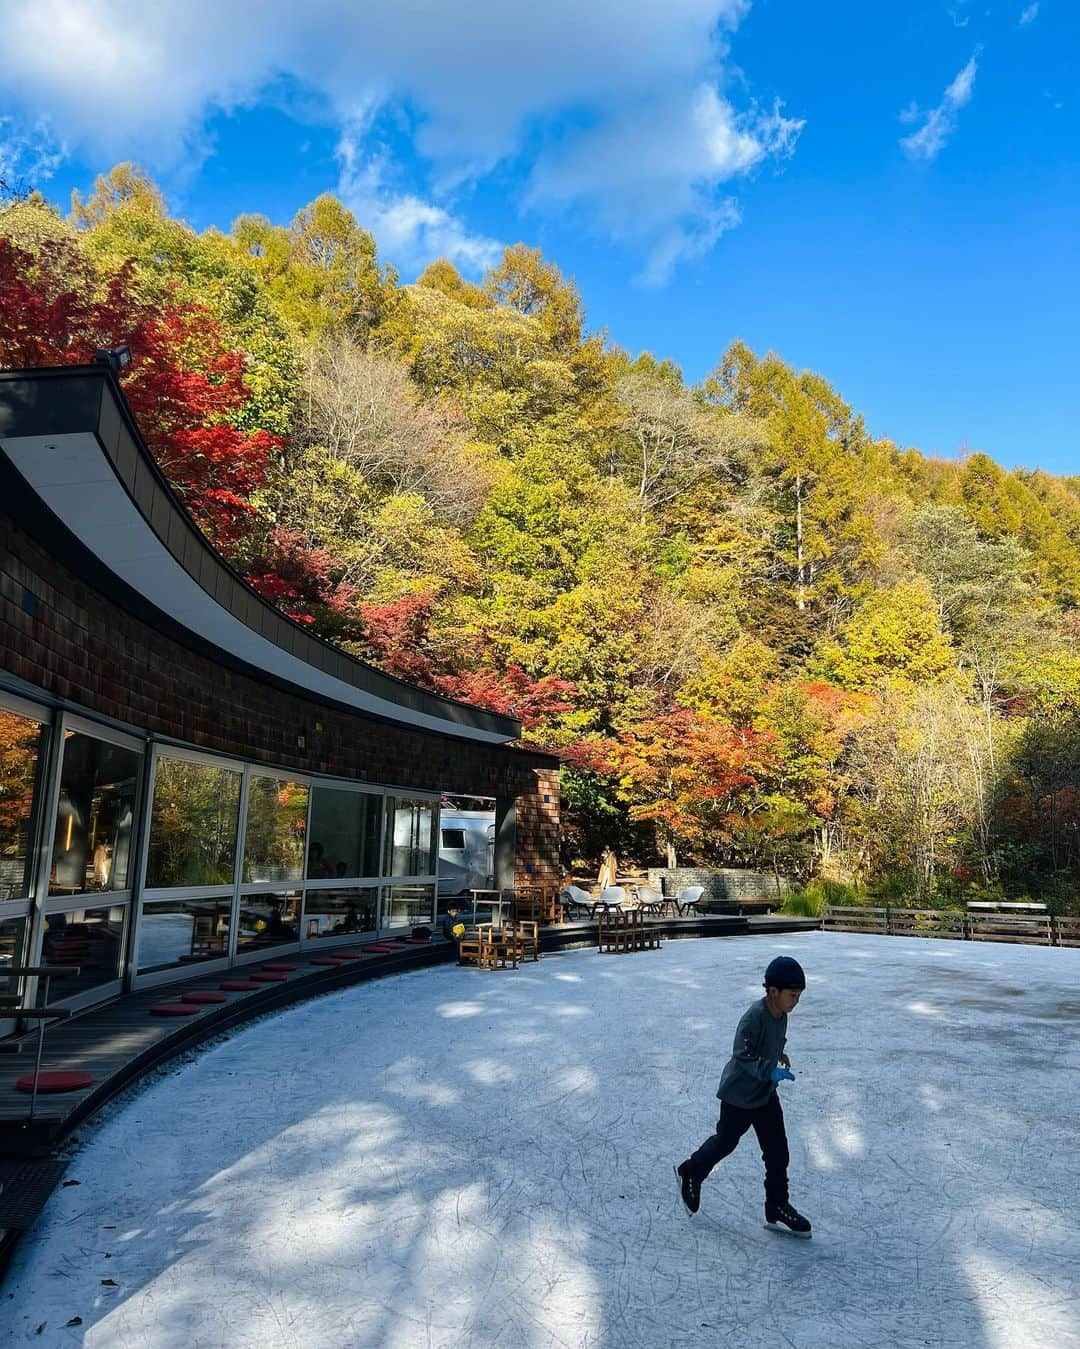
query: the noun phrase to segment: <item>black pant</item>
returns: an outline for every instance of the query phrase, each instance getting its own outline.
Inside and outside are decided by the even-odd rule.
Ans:
[[[744,1134],[753,1126],[760,1147],[765,1167],[765,1191],[767,1204],[787,1203],[788,1199],[788,1178],[789,1152],[783,1116],[778,1094],[774,1091],[766,1105],[753,1109],[746,1109],[722,1102],[716,1130],[689,1159],[690,1173],[700,1182],[704,1181],[717,1163],[734,1151]]]

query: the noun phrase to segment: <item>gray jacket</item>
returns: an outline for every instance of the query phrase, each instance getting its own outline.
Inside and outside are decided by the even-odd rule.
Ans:
[[[740,1019],[735,1035],[732,1056],[724,1068],[716,1095],[721,1101],[745,1109],[756,1109],[766,1104],[777,1088],[771,1080],[771,1072],[777,1065],[786,1043],[787,1016],[773,1017],[762,999],[753,1004]]]

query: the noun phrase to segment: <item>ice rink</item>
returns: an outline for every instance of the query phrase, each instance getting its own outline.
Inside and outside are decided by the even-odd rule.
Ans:
[[[512,974],[444,967],[363,985],[261,1020],[130,1093],[85,1130],[67,1175],[81,1184],[57,1191],[0,1285],[0,1336],[17,1343],[155,1347],[562,1349],[728,1345],[743,1349],[947,1346],[963,1349],[1080,1346],[1080,950],[812,933],[786,937],[671,941],[659,952],[600,957],[594,949],[547,957]],[[682,1208],[672,1168],[716,1126],[715,1088],[740,1013],[757,997],[766,960],[786,952],[804,963],[809,988],[790,1021],[788,1050],[798,1080],[781,1088],[792,1151],[792,1200],[815,1224],[809,1243],[763,1229],[761,1160],[752,1135],[712,1174],[695,1218]]]

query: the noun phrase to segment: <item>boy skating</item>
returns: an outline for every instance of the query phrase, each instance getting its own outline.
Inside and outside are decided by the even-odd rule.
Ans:
[[[797,960],[782,955],[770,962],[764,974],[765,997],[753,1004],[741,1018],[735,1034],[733,1053],[723,1071],[717,1093],[722,1105],[716,1131],[692,1156],[676,1167],[682,1200],[692,1214],[699,1209],[701,1184],[720,1160],[732,1152],[748,1129],[754,1128],[765,1164],[765,1220],[768,1227],[803,1237],[811,1236],[811,1223],[790,1205],[788,1189],[789,1152],[777,1085],[780,1080],[795,1080],[785,1051],[787,1014],[795,1008],[805,987],[805,975]]]

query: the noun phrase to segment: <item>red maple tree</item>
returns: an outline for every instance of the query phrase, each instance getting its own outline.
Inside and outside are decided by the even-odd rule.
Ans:
[[[676,845],[679,840],[702,852],[727,835],[739,801],[772,770],[777,751],[771,736],[750,730],[738,729],[685,708],[677,708],[646,719],[621,735],[609,748],[612,764],[620,778],[620,792],[629,803],[631,819],[656,822],[658,840],[668,857],[668,866],[676,865]]]
[[[445,696],[519,718],[526,733],[572,707],[578,692],[576,685],[553,676],[532,677],[520,664],[512,662],[499,670],[495,653],[485,652],[488,663],[454,669],[460,654],[456,646],[437,644],[430,631],[436,597],[432,592],[404,596],[384,605],[362,605],[359,612],[363,626],[363,651],[386,672]]]
[[[0,366],[23,368],[89,363],[99,349],[129,345],[133,360],[121,375],[125,395],[145,440],[180,499],[209,538],[228,553],[249,530],[255,511],[249,496],[265,481],[270,455],[280,450],[280,440],[264,431],[242,431],[232,424],[247,403],[244,354],[227,347],[219,324],[202,305],[176,303],[156,309],[134,294],[132,262],[101,283],[94,277],[73,244],[50,240],[35,255],[0,237]]]

